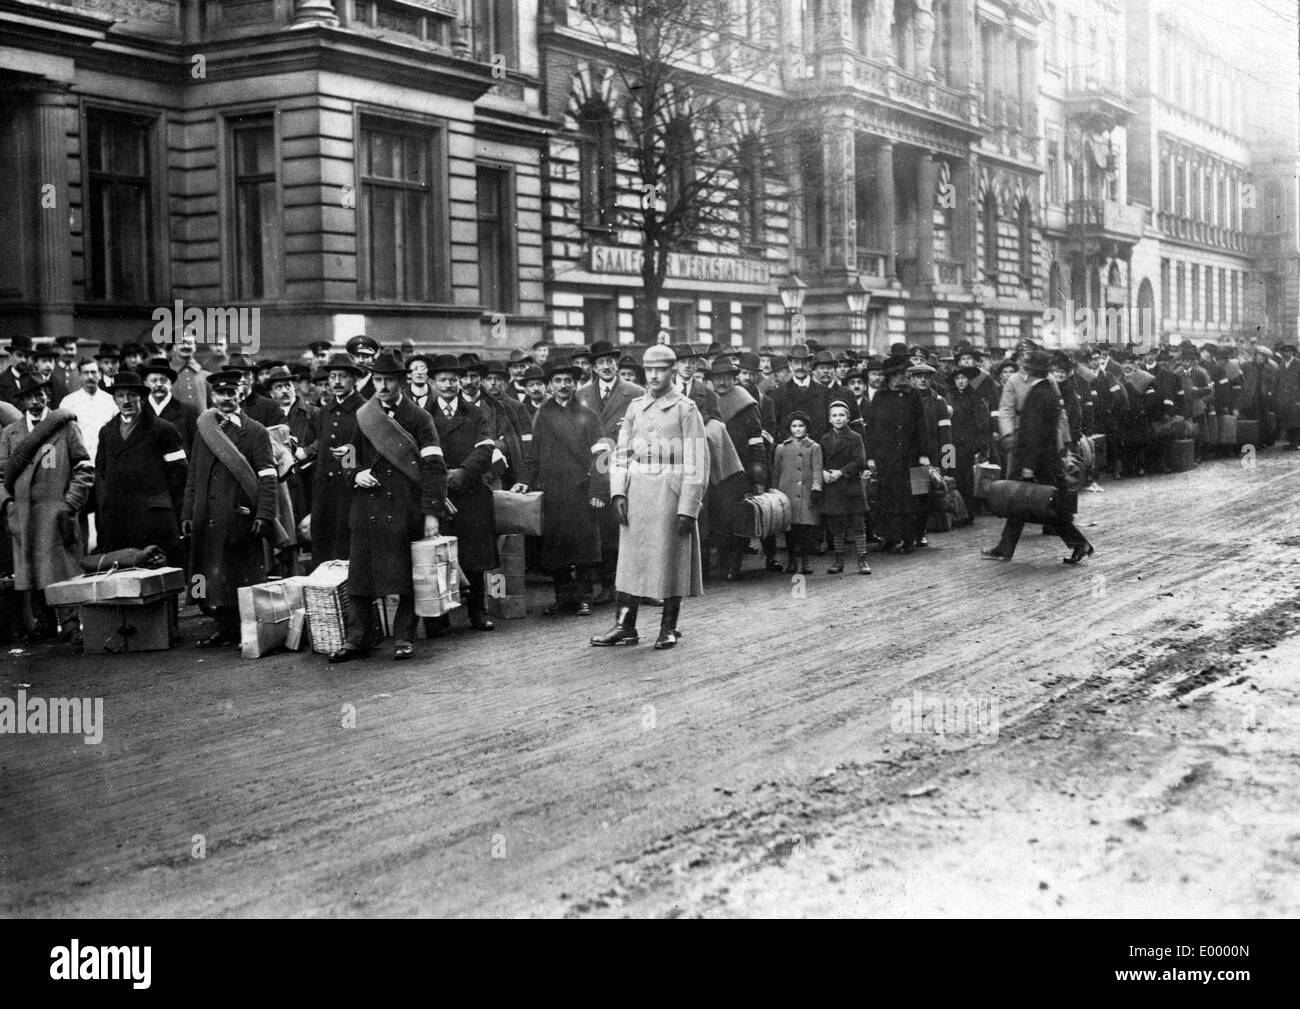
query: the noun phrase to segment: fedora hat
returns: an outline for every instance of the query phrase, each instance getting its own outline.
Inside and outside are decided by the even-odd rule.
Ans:
[[[487,371],[487,366],[480,358],[478,354],[471,352],[467,352],[459,355],[459,362],[466,373],[472,372],[481,375],[485,375]]]
[[[36,391],[49,388],[50,383],[42,378],[35,372],[27,372],[22,376],[14,396],[19,400]]]
[[[117,374],[114,378],[113,386],[109,391],[114,394],[120,391],[135,391],[142,395],[146,395],[150,391],[143,381],[140,375],[132,371],[124,371]]]
[[[102,342],[96,350],[94,355],[95,359],[109,359],[111,360],[120,359],[120,355],[116,345],[109,342]],[[18,348],[23,349],[30,350],[30,341],[27,341],[27,348]]]
[[[445,353],[432,356],[429,361],[429,373],[431,377],[439,373],[452,373],[462,377],[466,374],[467,370],[456,355]]]
[[[140,367],[139,374],[141,379],[146,379],[152,374],[161,374],[167,377],[169,381],[176,382],[177,374],[170,366],[166,359],[161,357],[151,359]]]
[[[1034,374],[1046,375],[1051,365],[1051,359],[1049,354],[1042,350],[1034,349],[1027,352],[1024,357],[1024,365],[1027,371]]]
[[[813,358],[813,352],[807,344],[798,344],[792,347],[787,357],[789,361],[800,360],[807,360]]]
[[[720,355],[708,370],[709,376],[724,375],[736,375],[740,372],[736,365],[730,357],[726,355]]]
[[[278,382],[284,381],[293,382],[296,378],[286,366],[282,365],[272,369],[266,380],[266,384],[268,387]]]
[[[525,384],[531,381],[546,381],[546,376],[541,367],[534,364],[529,364],[526,369],[521,379]]]
[[[371,374],[404,377],[406,372],[398,353],[388,349],[379,353],[369,367]]]
[[[583,369],[568,357],[559,356],[557,357],[549,358],[545,366],[545,374],[548,380],[558,375],[569,374],[575,381],[579,381],[583,375]]]
[[[334,370],[344,370],[359,378],[366,374],[365,369],[358,365],[348,353],[335,351],[324,365],[322,370],[326,372]]]
[[[516,348],[510,351],[507,363],[511,365],[518,364],[532,364],[533,360],[530,354],[525,350]]]

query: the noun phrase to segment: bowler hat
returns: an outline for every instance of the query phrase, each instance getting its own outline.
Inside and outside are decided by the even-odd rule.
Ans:
[[[367,372],[354,361],[350,354],[343,352],[334,352],[325,364],[323,370],[327,372],[335,370],[345,370],[357,377],[363,377]]]
[[[1024,357],[1023,363],[1027,371],[1036,375],[1046,375],[1051,365],[1051,358],[1047,352],[1038,349],[1028,350]]]
[[[794,345],[787,356],[790,361],[799,360],[808,360],[813,358],[813,353],[807,344],[803,343]]]
[[[42,358],[55,359],[59,357],[59,352],[52,342],[43,342],[35,345],[31,351],[30,355],[33,360]]]
[[[882,371],[884,367],[884,359],[874,355],[867,358],[862,370],[864,375],[874,371]]]
[[[284,365],[272,369],[267,377],[266,382],[267,388],[278,382],[290,382],[294,381],[294,374]]]
[[[584,344],[573,349],[569,356],[571,361],[575,362],[580,359],[584,358],[590,360],[593,356],[591,350]]]
[[[146,379],[152,374],[161,374],[167,377],[169,381],[176,382],[177,374],[170,366],[167,360],[161,357],[157,357],[149,360],[141,367],[139,372],[141,379]]]
[[[111,360],[120,359],[120,355],[115,344],[108,342],[101,342],[94,355],[95,359],[106,359]],[[30,340],[25,348],[16,348],[30,350]]]
[[[738,355],[738,365],[740,369],[757,373],[761,370],[761,363],[759,355],[751,352],[746,352]]]
[[[22,376],[15,394],[17,399],[21,399],[31,393],[49,387],[49,382],[34,372],[28,372]]]
[[[140,375],[132,371],[124,371],[117,374],[114,378],[113,385],[110,391],[114,394],[121,391],[135,391],[142,395],[146,395],[150,391],[143,381]]]
[[[508,370],[504,361],[497,359],[490,359],[485,362],[485,375],[494,375],[508,376]]]
[[[473,372],[480,375],[486,374],[487,367],[475,352],[467,352],[460,355],[459,359],[462,366],[466,372]]]
[[[32,346],[32,341],[30,337],[26,336],[16,336],[11,338],[5,349],[11,352],[16,351],[26,353],[30,353]]]
[[[429,363],[429,372],[431,376],[440,373],[452,373],[463,377],[466,373],[466,369],[456,355],[445,353],[432,356]]]
[[[611,341],[605,340],[598,340],[591,345],[590,352],[590,356],[593,361],[604,356],[618,356],[619,350]]]
[[[771,369],[773,373],[783,370],[789,369],[790,365],[787,357],[779,354],[773,354],[770,363]]]
[[[521,379],[525,384],[531,381],[545,381],[546,376],[541,367],[530,363],[526,369]]]
[[[896,374],[907,372],[913,366],[910,358],[905,353],[901,354],[892,354],[887,360],[883,362],[881,369],[886,377]]]
[[[973,366],[967,366],[954,369],[952,373],[955,376],[960,375],[965,377],[972,382],[981,374],[981,370],[977,367]]]
[[[820,365],[834,365],[836,361],[834,354],[828,350],[818,350],[815,354],[813,360],[815,366]]]

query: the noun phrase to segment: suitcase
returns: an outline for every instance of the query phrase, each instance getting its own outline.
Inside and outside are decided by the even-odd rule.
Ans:
[[[1236,446],[1253,445],[1259,445],[1261,426],[1259,420],[1248,420],[1244,418],[1238,418],[1236,428]]]
[[[83,635],[84,654],[96,654],[168,650],[171,646],[170,634],[175,596],[158,595],[137,599],[119,600],[107,603],[84,603],[78,608]]]
[[[1219,416],[1218,424],[1218,444],[1235,448],[1237,444],[1239,421],[1236,416],[1229,414]]]
[[[1195,467],[1195,441],[1191,439],[1177,439],[1168,444],[1168,461],[1170,468],[1173,472],[1185,472]]]
[[[544,492],[516,493],[504,490],[494,490],[493,495],[495,526],[498,534],[519,534],[537,536],[543,535]]]
[[[1001,467],[995,464],[986,462],[974,465],[973,494],[974,499],[987,499],[988,489],[992,483],[1001,478],[1002,472]]]
[[[1061,515],[1072,515],[1077,508],[1077,493],[1062,490],[1050,485],[1013,480],[1002,480],[994,483],[989,492],[989,506],[994,516],[1005,518],[1016,517],[1035,523],[1049,522]]]

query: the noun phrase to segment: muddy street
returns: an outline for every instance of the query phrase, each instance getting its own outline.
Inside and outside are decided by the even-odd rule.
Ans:
[[[73,656],[58,648],[10,651],[0,667],[0,695],[103,698],[103,742],[58,735],[0,735],[0,906],[7,915],[247,916],[568,915],[1287,915],[1300,911],[1300,829],[1293,801],[1300,770],[1288,748],[1298,717],[1294,635],[1300,610],[1299,457],[1272,451],[1250,469],[1225,459],[1186,473],[1107,483],[1105,494],[1083,495],[1078,520],[1098,554],[1076,570],[1061,565],[1062,544],[1027,532],[1012,564],[981,561],[1001,522],[987,517],[909,557],[872,557],[873,576],[825,576],[826,557],[805,580],[762,573],[751,555],[742,582],[714,584],[682,608],[683,643],[674,651],[589,648],[586,638],[610,622],[608,607],[589,619],[541,617],[549,589],[534,585],[530,618],[418,645],[415,662],[393,663],[386,655],[334,668],[317,655],[284,654],[253,661],[184,648],[138,656]],[[932,704],[954,715],[936,732]],[[643,610],[643,642],[659,611]]]

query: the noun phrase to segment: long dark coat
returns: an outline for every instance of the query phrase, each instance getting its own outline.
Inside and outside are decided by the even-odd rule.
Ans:
[[[1064,474],[1059,445],[1059,417],[1062,406],[1059,393],[1050,380],[1044,379],[1034,383],[1021,410],[1017,440],[1014,478],[1019,478],[1021,469],[1033,470],[1033,482],[1064,488]]]
[[[435,423],[449,476],[456,469],[464,469],[464,477],[459,488],[454,490],[448,485],[447,497],[457,512],[448,519],[445,534],[458,537],[458,561],[467,573],[485,571],[497,567],[496,532],[492,492],[484,479],[490,469],[495,445],[489,415],[458,396],[455,417],[447,418],[441,408],[441,400],[436,396],[429,398],[426,408]]]
[[[772,392],[777,418],[777,442],[783,441],[789,434],[788,423],[790,415],[796,411],[803,411],[809,418],[807,434],[810,439],[817,440],[827,430],[829,408],[832,398],[830,391],[816,381],[810,381],[806,388],[798,386],[792,378]]]
[[[178,432],[187,455],[192,454],[193,442],[196,434],[199,409],[179,399],[173,393],[162,413],[155,413],[151,404],[146,403],[145,406],[150,414],[157,416],[171,424]]]
[[[905,386],[898,390],[881,389],[874,398],[867,422],[866,450],[868,459],[875,462],[879,491],[875,512],[876,532],[886,540],[899,541],[912,539],[915,533],[916,502],[912,495],[909,468],[919,465],[925,439],[925,418],[920,396],[914,388]]]
[[[318,418],[318,432],[312,490],[311,553],[313,566],[334,559],[347,559],[349,555],[350,533],[349,520],[353,494],[353,478],[357,469],[355,451],[356,427],[356,412],[365,401],[354,393],[340,402],[332,402],[322,410]],[[351,458],[336,459],[330,449],[353,445],[354,451]]]
[[[575,397],[564,407],[553,399],[547,400],[538,411],[532,430],[533,437],[526,452],[523,481],[531,489],[544,491],[544,522],[539,563],[546,571],[560,570],[576,564],[597,564],[602,558],[598,513],[589,504],[591,498],[607,499],[609,488],[608,460],[599,418]]]
[[[1279,429],[1284,431],[1300,427],[1300,358],[1293,357],[1288,364],[1284,358],[1279,365],[1277,381],[1274,393],[1274,408]]]
[[[578,389],[577,397],[583,406],[593,411],[597,416],[607,450],[597,464],[608,474],[613,451],[617,443],[619,431],[630,405],[646,393],[641,386],[616,378],[607,397],[602,399],[599,393],[599,379],[594,377],[592,382]],[[600,532],[602,552],[607,562],[611,562],[618,549],[619,537],[619,523],[613,509],[608,507],[598,512],[596,518]]]
[[[257,500],[249,499],[232,473],[217,459],[202,437],[196,437],[185,489],[181,519],[193,521],[190,557],[191,598],[206,611],[218,607],[237,607],[237,588],[266,581],[263,541],[251,534],[254,519],[269,523],[276,518],[277,481],[269,435],[265,427],[240,412],[241,426],[232,423],[225,432],[258,476]]]
[[[302,454],[301,460],[295,450],[295,465],[285,479],[293,514],[296,521],[311,512],[311,496],[313,477],[313,467],[318,448],[318,410],[299,401],[295,401],[286,418],[280,406],[280,417],[276,423],[287,425]]]
[[[956,468],[955,477],[959,491],[965,501],[973,503],[974,482],[973,469],[977,456],[988,452],[992,421],[987,399],[971,385],[964,390],[954,390],[951,397],[953,442],[956,450]]]
[[[248,396],[241,405],[241,411],[262,425],[268,427],[282,422],[283,418],[281,409],[278,403],[254,389]]]
[[[356,596],[409,595],[413,592],[413,572],[410,544],[424,537],[424,517],[440,513],[445,495],[445,467],[432,417],[404,396],[394,411],[393,419],[411,435],[420,450],[420,483],[418,487],[384,457],[358,427],[355,433],[357,471],[369,469],[380,484],[374,488],[354,488],[349,515],[350,532],[348,590]]]
[[[52,583],[79,575],[83,546],[75,517],[89,498],[95,474],[75,419],[71,419],[38,448],[31,462],[16,479],[12,499],[3,479],[7,461],[29,435],[26,419],[21,418],[0,431],[0,502],[11,500],[7,516],[12,537],[15,586],[18,590],[41,589]]]
[[[820,440],[822,455],[822,468],[827,471],[841,470],[844,476],[833,483],[823,483],[820,509],[821,515],[863,515],[867,509],[860,475],[865,468],[866,458],[864,442],[857,432],[846,426],[843,430],[829,429]]]
[[[167,552],[170,560],[176,560],[180,534],[179,523],[188,471],[187,454],[181,433],[144,403],[128,440],[123,441],[120,418],[113,418],[101,428],[95,459],[98,550],[103,551],[157,545]]]

